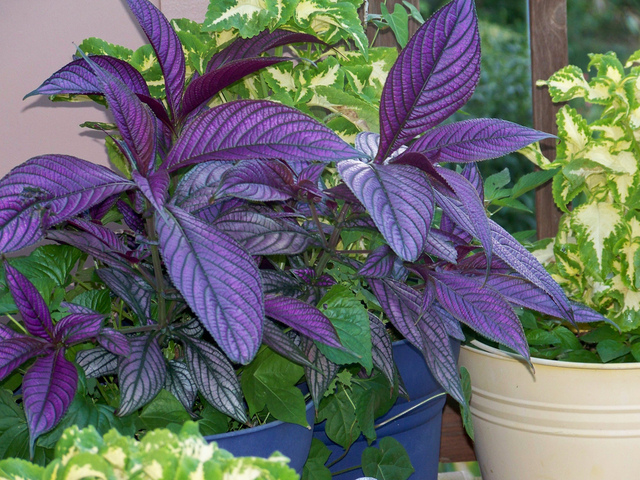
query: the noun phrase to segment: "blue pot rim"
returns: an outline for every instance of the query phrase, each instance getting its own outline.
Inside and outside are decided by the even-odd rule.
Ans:
[[[257,427],[247,428],[235,431],[206,436],[203,438],[208,442],[216,442],[219,440],[241,436],[273,429],[285,424],[313,430],[313,424],[308,427],[304,427],[301,425],[284,422],[280,420],[277,420]],[[310,409],[314,408],[313,401],[308,401],[305,411],[307,414],[307,418]]]

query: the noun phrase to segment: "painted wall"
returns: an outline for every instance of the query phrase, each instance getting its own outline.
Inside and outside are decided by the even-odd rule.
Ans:
[[[97,163],[107,164],[107,158],[101,133],[78,128],[83,121],[111,121],[104,109],[88,103],[52,103],[45,97],[31,97],[23,101],[24,95],[36,88],[51,74],[71,60],[76,45],[86,38],[93,36],[134,49],[147,42],[134,17],[129,13],[125,0],[1,0],[0,5],[0,176],[4,176],[13,167],[34,156],[49,153],[61,153],[73,155]],[[199,21],[203,20],[208,0],[150,0],[160,7],[168,18],[187,17]]]

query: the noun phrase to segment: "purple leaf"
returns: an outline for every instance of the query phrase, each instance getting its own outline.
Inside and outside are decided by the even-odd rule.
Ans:
[[[73,232],[62,230],[52,230],[47,233],[47,238],[62,243],[71,245],[91,255],[96,259],[114,268],[127,272],[131,272],[131,268],[126,260],[108,247],[92,234],[85,232]]]
[[[570,302],[570,303],[574,317],[575,324],[576,323],[605,322],[611,324],[614,328],[618,329],[619,327],[615,323],[594,310],[582,304],[575,302]]]
[[[238,38],[227,47],[212,56],[206,68],[207,72],[217,69],[228,62],[240,59],[255,57],[273,48],[286,45],[293,43],[316,43],[326,45],[326,43],[309,34],[299,33],[283,30],[275,30],[272,32],[265,30],[253,37],[249,38]]]
[[[131,308],[138,318],[144,323],[147,319],[151,317],[151,292],[143,288],[136,280],[134,276],[116,269],[106,268],[100,268],[95,271],[102,281]]]
[[[210,160],[273,159],[329,162],[358,157],[358,152],[343,141],[331,130],[310,117],[290,107],[263,100],[238,100],[214,107],[193,119],[184,129],[163,164],[164,168],[174,170],[183,166]]]
[[[83,350],[77,353],[75,360],[83,370],[87,378],[97,378],[101,376],[116,374],[118,366],[118,356],[100,347],[91,349]]]
[[[402,262],[388,245],[382,245],[369,254],[365,262],[359,270],[358,274],[366,277],[377,278],[385,278],[393,275],[394,271],[398,268],[398,263],[401,268],[402,266]]]
[[[182,362],[174,360],[169,360],[167,367],[167,376],[165,385],[165,389],[174,395],[181,403],[188,412],[192,415],[192,409],[197,395],[198,389],[186,364]]]
[[[103,218],[111,209],[117,202],[120,194],[117,194],[107,198],[107,199],[92,207],[89,210],[91,220],[96,221],[101,221]]]
[[[140,234],[144,232],[144,223],[139,215],[135,211],[134,209],[122,200],[118,200],[116,204],[118,210],[123,216],[123,218],[128,227],[132,229],[136,233]]]
[[[472,94],[480,74],[480,42],[473,0],[454,0],[439,10],[422,25],[402,51],[390,71],[383,89],[380,107],[381,140],[376,160],[379,163],[397,149],[418,135],[440,123],[464,105]]]
[[[99,224],[77,218],[72,218],[68,223],[92,235],[111,250],[123,254],[127,253],[127,248],[121,239],[110,229]]]
[[[396,374],[395,365],[393,358],[393,350],[391,340],[384,324],[377,316],[369,313],[370,324],[371,328],[372,350],[372,358],[374,366],[380,370],[387,379],[392,387],[394,386]]]
[[[255,58],[250,58],[234,60],[191,81],[188,86],[184,95],[181,115],[185,117],[223,89],[246,76],[259,70],[281,62],[294,60],[292,57],[259,57]]]
[[[429,309],[429,314],[432,316],[437,317],[444,327],[448,335],[460,341],[465,341],[465,335],[458,320],[457,320],[437,302],[434,302]]]
[[[23,380],[23,404],[27,421],[29,427],[31,451],[33,451],[37,437],[56,426],[66,412],[76,393],[78,378],[76,367],[64,357],[64,350],[60,349],[52,352],[46,356],[38,358],[25,374]]]
[[[454,242],[456,237],[441,230],[435,228],[431,228],[427,237],[424,250],[428,254],[433,255],[442,260],[455,264],[457,261],[457,251]]]
[[[49,341],[53,338],[53,332],[54,328],[48,306],[43,298],[32,283],[23,275],[5,260],[4,265],[6,282],[27,330],[30,334]]]
[[[69,346],[78,343],[84,342],[97,337],[102,329],[102,325],[105,315],[99,314],[88,315],[83,313],[76,314],[72,313],[57,322],[54,329],[54,335],[55,339]]]
[[[367,279],[372,290],[384,312],[389,318],[393,326],[411,343],[417,348],[422,350],[424,346],[421,332],[416,324],[421,315],[422,296],[409,286],[404,283],[389,279]]]
[[[280,355],[297,364],[308,367],[312,367],[312,365],[288,333],[293,333],[293,331],[285,332],[274,322],[266,317],[264,324],[263,343]]]
[[[258,269],[252,258],[232,238],[176,207],[170,206],[165,209],[166,217],[156,216],[156,224],[162,256],[172,282],[182,294],[186,302],[232,361],[246,364],[255,356],[261,341],[264,310],[262,291]]]
[[[447,332],[443,324],[439,322],[437,318],[433,318],[425,317],[418,322],[418,326],[422,334],[422,339],[424,346],[421,350],[430,371],[444,389],[450,394],[461,404],[465,402],[459,377],[456,357],[453,352]]]
[[[457,267],[457,270],[465,272],[469,271],[469,273],[484,274],[487,268],[487,261],[484,252],[480,252],[466,257],[460,260]],[[492,260],[490,269],[492,273],[508,273],[512,271],[511,267],[499,258],[493,258]],[[472,270],[478,270],[475,272]]]
[[[295,223],[276,218],[271,218],[253,211],[241,210],[239,211],[232,211],[219,217],[213,224],[216,229],[227,234],[240,244],[250,255],[297,254],[302,252],[317,239]]]
[[[474,236],[481,242],[489,263],[492,255],[492,238],[488,219],[483,202],[479,195],[474,185],[468,181],[465,177],[455,172],[438,166],[437,170],[445,180],[450,188],[454,191],[458,199],[467,213],[467,217],[469,218],[473,225],[475,233]]]
[[[220,181],[224,173],[233,166],[233,162],[226,162],[214,161],[196,165],[185,174],[180,181],[172,198],[172,202],[181,208],[190,212],[208,206],[214,196]]]
[[[143,174],[147,173],[152,166],[156,153],[157,125],[156,120],[149,106],[145,105],[123,82],[107,71],[102,69],[89,58],[84,56],[86,61],[94,71],[97,79],[102,85],[102,91],[109,106],[120,134],[126,145],[126,150],[130,152],[137,167]]]
[[[340,348],[341,344],[335,328],[329,319],[319,310],[315,307],[305,302],[294,298],[282,296],[269,296],[265,298],[265,314],[270,317],[296,330],[297,332],[310,338],[330,346]]]
[[[241,387],[233,367],[225,355],[210,344],[194,339],[188,339],[185,343],[185,356],[187,366],[198,389],[207,401],[216,409],[242,423],[246,423],[248,420],[242,398]]]
[[[529,351],[523,329],[517,316],[505,299],[496,291],[488,287],[483,287],[474,280],[452,272],[433,272],[432,276],[436,281],[436,290],[438,300],[443,307],[459,321],[466,324],[484,336],[509,347],[528,359]]]
[[[358,199],[366,208],[381,233],[390,246],[399,257],[407,261],[415,261],[423,252],[426,238],[434,212],[434,204],[429,181],[421,171],[411,166],[399,165],[369,165],[356,160],[349,160],[338,163],[338,169],[342,178]]]
[[[29,359],[43,352],[48,346],[47,344],[34,338],[23,336],[15,336],[17,337],[0,340],[0,381],[10,374],[16,368]]]
[[[366,155],[369,160],[374,159],[378,152],[379,143],[380,139],[380,135],[376,133],[364,131],[365,132],[360,132],[356,135],[355,144],[356,149]]]
[[[27,94],[24,98],[34,95],[55,95],[60,94],[103,95],[103,84],[97,79],[93,70],[84,58],[80,58],[69,63],[54,73],[35,90]],[[149,92],[147,84],[141,74],[133,67],[125,61],[108,56],[96,55],[88,57],[98,66],[120,80],[134,93],[148,96]]]
[[[192,318],[184,323],[174,324],[172,326],[176,331],[181,332],[190,337],[199,338],[203,336],[204,330],[200,321],[196,318]]]
[[[169,173],[165,170],[161,170],[151,173],[149,176],[145,177],[136,171],[132,172],[132,178],[146,198],[156,210],[161,211],[163,206],[166,202],[170,180]]]
[[[156,338],[149,335],[129,339],[131,353],[129,357],[118,357],[118,377],[120,392],[120,405],[116,413],[119,416],[125,416],[150,402],[164,386],[166,377],[166,363]]]
[[[150,42],[155,52],[163,74],[167,101],[174,118],[180,108],[180,104],[184,86],[186,68],[182,46],[179,39],[166,18],[149,0],[127,0],[130,8]]]
[[[321,352],[312,340],[305,337],[296,337],[297,341],[299,342],[303,352],[313,367],[305,367],[305,376],[317,411],[326,391],[335,377],[339,369],[338,365],[326,358]]]
[[[469,181],[473,185],[476,190],[481,201],[484,203],[484,185],[483,178],[477,163],[470,162],[466,164],[460,174]]]
[[[224,195],[228,195],[254,201],[283,201],[292,197],[293,191],[294,176],[290,168],[281,162],[275,161],[245,160],[225,172],[220,182],[219,189],[216,194],[218,198]]]
[[[78,314],[86,314],[90,315],[97,314],[100,313],[90,308],[85,306],[63,301],[60,306],[66,308],[69,313]]]
[[[440,126],[428,131],[409,147],[409,151],[424,153],[432,162],[472,162],[500,157],[520,149],[534,142],[554,136],[503,120],[495,119],[472,119],[464,121]]]
[[[128,338],[120,332],[116,330],[108,328],[103,328],[97,338],[98,343],[107,351],[115,355],[126,357],[130,356],[131,352],[131,347]]]
[[[5,340],[12,338],[22,337],[22,335],[16,332],[6,325],[1,323],[0,324],[0,341]]]
[[[490,220],[490,225],[492,237],[494,253],[525,278],[542,289],[550,295],[563,314],[562,317],[570,321],[575,321],[571,307],[565,294],[561,287],[555,282],[546,270],[531,253],[494,221]]]
[[[443,226],[443,229],[453,226],[453,233],[459,236],[458,230],[468,233],[471,237],[477,237],[475,224],[469,217],[468,213],[461,201],[457,198],[446,188],[435,183],[433,190],[437,205],[441,207],[443,211],[443,218],[446,218],[449,225]]]
[[[48,155],[33,158],[15,168],[0,181],[0,253],[14,251],[34,243],[42,238],[47,229],[101,202],[111,196],[134,187],[133,183],[115,174],[106,168],[74,157],[61,155]]]
[[[224,214],[229,213],[239,208],[244,208],[247,202],[241,199],[232,198],[230,199],[224,199],[199,209],[194,210],[190,213],[207,223],[212,224]],[[188,203],[186,206],[189,207]]]

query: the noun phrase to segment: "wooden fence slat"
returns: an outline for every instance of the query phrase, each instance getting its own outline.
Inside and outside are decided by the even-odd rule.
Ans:
[[[547,89],[536,87],[535,82],[540,79],[546,79],[556,71],[568,64],[567,15],[566,0],[529,0],[530,41],[531,55],[533,122],[534,128],[549,133],[557,134],[556,115],[560,106],[551,102]],[[552,197],[551,184],[549,183],[536,191],[536,214],[538,238],[555,237],[561,213],[555,205]],[[541,141],[541,147],[544,154],[551,159],[555,159],[555,139]]]

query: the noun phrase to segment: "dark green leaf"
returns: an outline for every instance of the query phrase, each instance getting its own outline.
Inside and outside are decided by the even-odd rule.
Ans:
[[[591,330],[585,334],[580,336],[580,340],[584,343],[598,343],[604,340],[615,340],[620,338],[620,334],[612,327],[608,325],[604,325]]]
[[[104,289],[102,290],[92,290],[84,292],[74,298],[72,303],[89,308],[99,313],[107,315],[111,312],[111,300],[109,290]]]
[[[519,177],[511,191],[511,198],[516,198],[534,189],[550,180],[558,172],[557,168],[552,170],[539,170]]]
[[[462,391],[464,395],[465,403],[460,405],[460,409],[465,431],[472,441],[474,440],[474,432],[470,407],[470,403],[472,392],[470,375],[468,371],[465,367],[461,367],[460,370]]]
[[[31,280],[38,278],[49,278],[55,282],[58,286],[68,286],[70,281],[69,275],[79,259],[81,258],[82,252],[74,247],[66,245],[47,245],[36,248],[28,257],[19,257],[11,260],[11,264]]]
[[[606,363],[618,358],[627,354],[631,351],[630,347],[624,343],[618,340],[606,339],[598,343],[596,347],[597,352],[604,363]]]
[[[184,407],[176,397],[168,391],[163,389],[158,394],[150,403],[146,405],[140,414],[140,420],[141,424],[146,430],[150,430],[158,428],[164,428],[171,424],[182,424],[192,419]]]
[[[394,5],[394,9],[391,15],[384,3],[380,5],[382,17],[394,33],[397,42],[401,48],[405,47],[408,41],[408,14],[406,9],[401,4],[397,3]]]
[[[302,480],[331,480],[332,476],[331,472],[325,465],[331,454],[331,452],[323,442],[316,438],[313,438],[309,455],[303,469]]]
[[[569,350],[579,350],[583,348],[581,343],[573,332],[567,328],[563,326],[559,326],[554,329],[555,334],[559,339],[561,345],[565,348]]]
[[[201,412],[201,418],[198,422],[197,421],[200,433],[204,436],[226,433],[229,429],[229,422],[230,418],[204,401],[205,405]]]
[[[485,198],[490,201],[497,198],[500,198],[500,196],[506,196],[511,192],[500,191],[511,181],[510,174],[508,168],[506,168],[501,171],[490,176],[485,180],[484,187]]]
[[[526,332],[526,336],[528,344],[536,346],[545,345],[556,345],[561,343],[560,338],[553,332],[538,328],[530,331]]]
[[[414,471],[409,457],[403,446],[396,440],[392,437],[385,437],[381,439],[379,448],[371,447],[366,448],[362,454],[362,469],[364,474],[375,478],[384,479],[405,480],[409,478]]]

